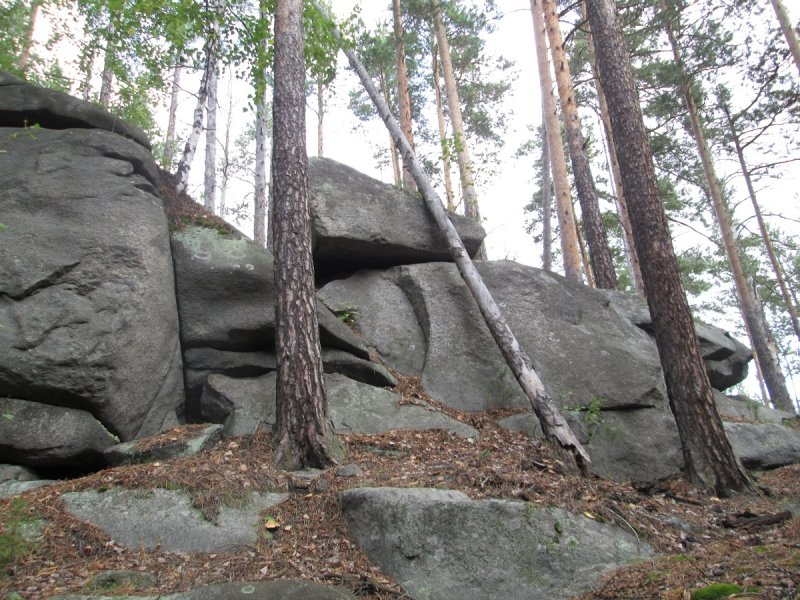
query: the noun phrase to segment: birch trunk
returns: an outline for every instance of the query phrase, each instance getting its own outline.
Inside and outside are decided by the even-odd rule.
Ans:
[[[190,135],[185,144],[183,153],[180,161],[176,169],[176,188],[179,193],[185,192],[188,183],[189,175],[197,144],[203,128],[204,106],[205,108],[208,88],[209,71],[213,53],[213,45],[210,41],[206,43],[206,64],[201,79],[197,96],[197,103],[194,112],[192,129]]]
[[[793,25],[781,0],[770,0],[780,26],[791,52],[795,64],[800,74],[800,45]]]
[[[613,0],[592,0],[587,3],[588,16],[594,34],[599,68],[609,105],[612,128],[618,143],[618,155],[625,188],[628,194],[630,213],[658,349],[665,376],[670,405],[681,440],[687,478],[707,490],[723,497],[737,491],[753,489],[727,438],[716,407],[681,281],[678,263],[674,253],[667,220],[661,200],[651,152],[628,54]]]
[[[583,135],[575,97],[572,79],[561,33],[556,6],[554,0],[542,0],[541,6],[544,16],[556,78],[562,114],[578,197],[581,208],[583,226],[596,287],[606,289],[617,289],[617,279],[614,264],[600,210],[599,201],[589,160],[586,151],[586,141]]]
[[[179,61],[176,60],[173,72],[173,78],[171,90],[171,95],[167,129],[165,141],[164,164],[165,168],[171,169],[175,151],[175,135],[177,112],[180,88],[180,80],[181,70]]]
[[[324,156],[324,116],[325,112],[324,99],[324,95],[325,87],[322,82],[321,78],[316,82],[317,92],[317,154],[320,158]]]
[[[541,138],[542,150],[541,165],[542,195],[543,231],[543,242],[542,259],[543,269],[547,271],[552,271],[552,229],[551,225],[552,215],[552,188],[550,176],[550,156],[546,129],[543,125]]]
[[[547,136],[556,201],[556,206],[559,224],[561,248],[566,279],[581,284],[581,262],[577,231],[568,178],[566,160],[563,148],[563,142],[552,90],[552,81],[548,60],[544,29],[545,29],[540,0],[530,0],[533,22],[538,68]]]
[[[692,133],[695,140],[703,168],[707,189],[720,230],[727,259],[734,279],[742,315],[749,325],[751,341],[761,368],[772,401],[775,407],[790,412],[797,412],[794,403],[789,395],[785,380],[777,354],[777,347],[771,332],[765,320],[760,316],[756,301],[747,283],[731,225],[731,220],[714,167],[703,127],[700,121],[699,112],[690,85],[678,44],[671,24],[668,20],[664,25],[672,50],[674,61],[681,75],[681,90],[688,114]],[[662,10],[666,9],[665,2],[661,0],[660,5]]]
[[[254,241],[262,247],[267,246],[267,172],[266,165],[267,145],[269,138],[267,127],[267,121],[268,107],[266,97],[266,88],[258,96],[256,107],[256,125],[255,130],[256,142],[254,186]]]
[[[506,323],[498,307],[466,251],[438,196],[424,173],[420,163],[404,136],[397,121],[373,84],[363,65],[352,50],[343,45],[343,50],[349,60],[351,67],[355,70],[411,170],[433,219],[446,240],[457,268],[474,298],[494,339],[505,359],[530,401],[533,410],[541,423],[544,434],[560,454],[568,472],[585,474],[589,463],[589,457],[548,395],[542,382],[532,367],[530,359],[521,347]],[[328,14],[315,2],[316,9],[323,15]],[[333,33],[341,40],[337,29]]]
[[[226,121],[225,136],[223,144],[223,161],[220,172],[221,180],[219,188],[219,215],[224,218],[226,209],[226,202],[227,190],[230,177],[231,160],[230,159],[230,136],[232,124],[233,112],[232,78],[228,78],[228,109]]]
[[[111,97],[114,73],[113,69],[114,57],[114,48],[113,44],[109,39],[106,44],[102,74],[101,75],[101,86],[99,94],[99,101],[102,106],[107,108],[109,106]],[[113,32],[113,24],[109,24],[109,29]]]
[[[216,148],[217,142],[216,138],[217,122],[217,80],[218,62],[216,58],[210,62],[208,80],[206,138],[204,184],[204,207],[210,214],[215,214],[216,208]]]
[[[438,50],[434,40],[431,44],[432,54],[432,72],[437,114],[437,119],[442,159],[443,176],[445,185],[446,204],[449,211],[455,211],[456,207],[455,205],[451,174],[451,166],[449,148],[447,142],[447,134],[446,125],[439,73]]]
[[[17,64],[21,72],[25,72],[29,63],[31,50],[33,45],[33,41],[36,21],[40,7],[40,0],[35,0],[31,3],[29,22],[29,26],[26,35],[26,40],[21,53],[18,59]]]
[[[450,117],[454,135],[465,208],[465,215],[478,223],[482,223],[474,181],[474,169],[469,152],[462,116],[456,81],[450,54],[449,46],[443,22],[439,0],[431,0],[433,11],[434,26],[440,55]],[[486,260],[485,248],[483,244],[476,255],[477,260]]]
[[[402,22],[402,14],[399,0],[392,0],[396,67],[397,71],[397,78],[400,122],[404,135],[413,149],[414,146],[410,96],[406,63],[404,34]],[[408,166],[403,163],[403,186],[407,189],[414,191],[416,187],[413,176]]]

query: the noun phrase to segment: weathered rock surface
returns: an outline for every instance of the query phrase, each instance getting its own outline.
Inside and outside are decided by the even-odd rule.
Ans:
[[[117,442],[96,418],[86,411],[9,398],[0,398],[0,461],[32,466],[97,466],[105,464],[102,452]]]
[[[768,469],[800,462],[800,432],[775,423],[750,423],[724,422],[725,430],[735,452],[745,466],[749,468]]]
[[[473,501],[460,492],[429,489],[355,488],[340,493],[339,504],[354,539],[381,569],[396,578],[414,600],[507,598],[539,600],[567,598],[586,590],[605,573],[621,565],[653,556],[653,550],[626,531],[554,508],[541,508],[528,503],[499,500]]]
[[[104,452],[105,460],[111,465],[134,464],[190,456],[196,454],[212,447],[222,438],[223,429],[222,425],[214,424],[206,427],[193,436],[186,439],[182,439],[169,443],[152,446],[147,444],[148,438],[114,445]]]
[[[113,489],[105,492],[86,491],[63,494],[62,498],[70,513],[102,529],[122,546],[134,549],[141,547],[152,551],[158,545],[166,552],[224,552],[255,543],[261,529],[259,515],[261,511],[286,499],[286,494],[251,494],[242,506],[232,507],[222,505],[214,522],[208,521],[191,503],[191,498],[183,491],[157,489],[148,490]]]
[[[8,73],[0,72],[0,127],[30,127],[36,125],[41,128],[52,129],[84,128],[105,130],[131,139],[149,150],[151,146],[146,134],[142,131],[119,119],[93,103],[81,100],[64,93],[40,87],[22,80]]]
[[[398,406],[399,396],[390,391],[361,383],[337,374],[325,375],[327,395],[334,427],[337,432],[380,433],[395,429],[443,429],[464,437],[478,437],[475,429],[440,413],[427,410],[423,406],[409,405]],[[201,403],[204,416],[211,420],[224,422],[227,435],[244,435],[252,433],[260,421],[270,428],[275,423],[275,372],[258,378],[231,378],[221,375],[210,375],[204,389]]]
[[[715,401],[719,413],[723,418],[746,419],[751,421],[768,423],[781,424],[784,419],[790,419],[794,417],[794,414],[779,410],[768,408],[759,402],[750,399],[743,396],[728,396],[715,390]]]
[[[80,595],[72,594],[68,595],[54,596],[52,600],[249,600],[253,598],[260,600],[354,600],[355,596],[348,589],[305,581],[281,580],[274,581],[246,582],[239,582],[220,584],[202,587],[183,593],[153,596],[124,596]]]
[[[36,480],[34,481],[6,481],[0,482],[0,499],[5,498],[10,498],[35,489],[54,483],[52,480]]]
[[[0,212],[7,227],[0,236],[0,384],[3,395],[87,411],[124,440],[150,434],[177,423],[176,411],[183,403],[183,378],[167,227],[160,198],[153,191],[155,166],[149,153],[137,143],[106,131],[83,129],[22,131],[2,128],[0,135],[6,142],[0,157]]]
[[[324,158],[309,158],[309,197],[312,225],[313,253],[317,277],[367,268],[382,268],[405,264],[451,260],[448,247],[429,215],[423,200],[392,185],[384,184],[340,163]],[[460,215],[450,214],[450,218],[458,231],[470,256],[476,253],[486,234],[481,226]]]

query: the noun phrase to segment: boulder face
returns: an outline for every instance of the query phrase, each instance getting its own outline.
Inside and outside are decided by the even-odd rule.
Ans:
[[[308,173],[314,261],[317,278],[367,268],[382,268],[405,264],[450,260],[449,249],[429,215],[422,199],[391,185],[385,184],[333,160],[322,158],[310,158]],[[482,227],[466,217],[451,213],[450,217],[471,257],[477,252],[486,234]]]
[[[88,413],[123,440],[154,433],[177,423],[176,412],[183,404],[183,379],[168,233],[161,200],[155,190],[157,169],[149,152],[141,144],[107,131],[86,128],[55,130],[41,128],[0,128],[5,150],[0,155],[0,213],[6,229],[0,233],[0,364],[0,395],[57,405]],[[8,89],[26,86],[0,86],[6,124],[13,116],[6,100]],[[22,96],[30,98],[43,91],[31,86]],[[78,119],[82,114],[67,104],[62,109]]]

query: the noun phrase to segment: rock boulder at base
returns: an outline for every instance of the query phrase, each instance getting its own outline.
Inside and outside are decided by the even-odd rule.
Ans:
[[[756,469],[769,469],[800,462],[800,432],[782,425],[771,423],[749,423],[725,422],[724,427],[735,453],[746,467]]]
[[[161,489],[119,489],[100,492],[92,490],[63,494],[62,499],[72,515],[102,529],[118,543],[126,548],[154,550],[159,545],[165,552],[225,552],[256,543],[260,530],[260,512],[285,500],[286,494],[252,493],[235,507],[222,505],[214,522],[210,521],[193,506],[188,494],[182,491]]]
[[[522,502],[499,500],[473,501],[461,492],[430,489],[396,488],[353,488],[339,494],[339,504],[354,540],[383,571],[396,579],[414,600],[483,600],[487,598],[512,598],[516,600],[567,599],[588,589],[606,573],[621,565],[654,556],[652,549],[627,531],[555,508],[545,508]]]
[[[141,145],[110,132],[89,129],[37,130],[0,129],[5,151],[0,154],[0,213],[6,229],[0,233],[0,370],[0,387],[4,395],[32,401],[41,401],[87,411],[124,441],[178,424],[176,413],[183,405],[183,377],[167,226],[161,200],[156,194],[150,171],[156,172],[152,157]]]
[[[395,186],[382,183],[351,168],[326,158],[310,158],[308,173],[314,261],[316,277],[368,268],[383,268],[397,265],[450,260],[449,249],[430,216],[422,199]],[[463,216],[450,213],[450,217],[471,257],[477,252],[486,234],[480,225]]]
[[[89,412],[35,402],[0,397],[0,461],[26,465],[35,467],[52,466],[84,467],[105,465],[104,451],[117,442],[110,434]]]

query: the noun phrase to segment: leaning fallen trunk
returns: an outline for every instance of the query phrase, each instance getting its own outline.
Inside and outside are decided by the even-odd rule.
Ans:
[[[372,82],[363,65],[353,51],[342,44],[343,50],[369,95],[403,157],[404,161],[410,168],[418,187],[433,218],[448,244],[454,261],[461,275],[474,298],[497,345],[529,400],[532,408],[539,420],[546,439],[556,447],[567,470],[573,473],[586,474],[590,458],[545,390],[543,383],[533,368],[531,361],[513,334],[465,249],[455,228],[448,217],[442,203],[425,174],[414,152],[402,132],[398,123]],[[315,1],[316,10],[328,18],[328,13]],[[338,29],[334,28],[334,35],[341,41]]]

